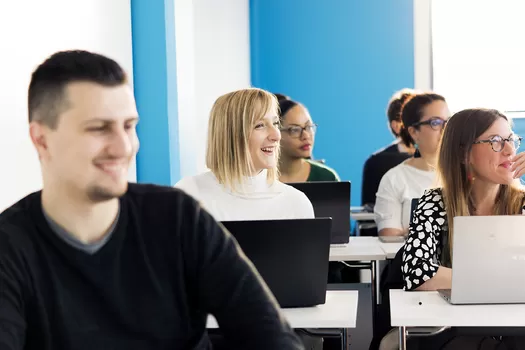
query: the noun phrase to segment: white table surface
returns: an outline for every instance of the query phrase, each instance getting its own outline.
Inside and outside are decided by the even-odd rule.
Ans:
[[[366,212],[354,212],[350,211],[350,218],[351,220],[360,221],[374,221],[375,219],[375,215],[374,213]]]
[[[358,301],[358,291],[327,291],[326,300],[325,304],[307,308],[284,308],[282,311],[284,316],[290,324],[292,328],[356,328],[356,321]],[[209,314],[207,322],[207,328],[218,328],[217,320]]]
[[[378,243],[385,253],[387,259],[394,259],[395,256],[399,250],[403,247],[404,243],[405,242],[393,243],[385,243],[378,240]]]
[[[381,247],[377,238],[378,237],[350,237],[349,243],[344,246],[331,246],[329,260],[332,261],[356,261],[360,260],[364,261],[379,260],[385,260],[386,256],[385,252]]]
[[[436,292],[405,292],[401,290],[390,290],[391,325],[394,327],[406,326],[407,327],[439,327],[443,326],[454,327],[525,327],[525,304],[499,305],[451,305],[446,301]]]

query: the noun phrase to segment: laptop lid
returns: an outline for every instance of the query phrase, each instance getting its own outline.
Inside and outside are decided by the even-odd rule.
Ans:
[[[221,222],[225,227],[235,238],[246,255],[252,262],[276,298],[281,307],[308,307],[325,303],[327,284],[331,225],[333,221],[329,218],[317,218],[315,219],[269,220],[247,221],[227,221]]]
[[[452,259],[452,281],[451,302],[455,304],[486,304],[509,303],[525,303],[525,216],[515,215],[511,216],[470,216],[454,218],[454,229]]]
[[[310,200],[314,209],[315,217],[331,217],[333,221],[332,224],[332,233],[331,244],[343,244],[349,242],[350,234],[350,206],[351,184],[349,181],[341,181],[339,182],[315,182],[293,183],[288,184],[303,192]]]

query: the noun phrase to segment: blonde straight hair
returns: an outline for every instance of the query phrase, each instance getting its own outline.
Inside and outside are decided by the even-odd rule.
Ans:
[[[213,105],[210,115],[208,127],[208,136],[206,156],[206,165],[213,172],[219,183],[234,191],[238,191],[237,185],[242,185],[242,178],[253,175],[254,167],[249,148],[249,139],[257,123],[261,121],[269,112],[278,117],[278,105],[276,97],[272,94],[264,90],[256,88],[250,88],[232,92],[219,97]],[[278,179],[278,167],[267,170],[267,178],[269,185]],[[276,150],[277,165],[279,154],[279,146]]]
[[[444,266],[451,266],[453,235],[453,218],[457,216],[469,216],[474,214],[476,209],[473,204],[472,193],[472,180],[469,180],[470,169],[468,160],[473,143],[498,119],[502,118],[510,123],[509,119],[497,110],[487,109],[467,109],[457,113],[450,118],[445,128],[441,142],[438,163],[438,178],[443,191],[443,198],[448,220],[448,244],[444,248]],[[493,215],[512,215],[521,214],[524,197],[524,190],[519,179],[509,185],[501,185],[497,196]]]

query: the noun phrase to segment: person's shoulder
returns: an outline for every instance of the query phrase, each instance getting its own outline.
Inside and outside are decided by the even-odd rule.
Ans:
[[[426,206],[431,206],[436,205],[444,209],[443,195],[443,191],[442,188],[431,188],[433,189],[428,189],[424,191],[423,195],[420,198],[419,203],[423,203]]]
[[[426,189],[422,197],[423,198],[429,199],[429,200],[433,198],[438,199],[442,199],[443,195],[443,189],[439,187],[436,188]]]
[[[31,218],[33,212],[38,206],[41,200],[41,191],[37,191],[28,195],[4,210],[4,211],[0,213],[0,229],[7,226],[15,224],[21,223]]]
[[[134,218],[134,223],[149,230],[152,227],[158,227],[158,229],[148,233],[148,237],[154,237],[159,240],[172,242],[175,237],[181,237],[195,230],[200,221],[203,220],[203,208],[196,199],[182,190],[171,186],[163,186],[152,184],[129,184],[127,193],[121,199],[125,208]]]
[[[23,198],[0,213],[0,252],[2,248],[7,249],[12,249],[13,246],[17,246],[24,250],[27,250],[36,227],[36,216],[35,210],[40,209],[39,205],[41,198],[41,192],[38,191]]]
[[[372,156],[387,154],[390,154],[395,153],[393,154],[399,153],[399,146],[398,148],[399,141],[395,140],[395,141],[388,145],[374,152],[373,152]]]
[[[203,173],[191,176],[186,176],[176,183],[174,187],[179,189],[194,197],[195,198],[199,198],[199,194],[202,192],[205,192],[209,190],[213,187],[217,186],[217,181],[211,170]]]
[[[317,162],[313,160],[307,160],[309,164],[310,162],[311,168],[311,172],[312,170],[318,173],[319,175],[318,177],[328,180],[338,181],[339,177],[336,171],[332,168],[324,164]]]
[[[273,186],[277,186],[287,199],[287,200],[291,200],[305,202],[311,203],[310,202],[308,198],[305,194],[305,193],[292,186],[276,180],[276,182]]]
[[[307,162],[311,164],[311,167],[323,172],[329,172],[335,174],[335,170],[325,164],[319,162],[314,160],[307,160]]]
[[[426,189],[423,195],[419,199],[417,203],[413,208],[414,210],[413,217],[413,222],[418,223],[419,220],[430,220],[431,223],[436,222],[432,226],[435,230],[437,226],[441,229],[447,225],[447,215],[443,198],[443,193],[441,188]]]
[[[409,166],[406,165],[406,161],[404,161],[391,168],[383,174],[383,179],[388,179],[388,180],[397,182],[400,179],[406,178],[406,174],[410,171]]]
[[[290,185],[277,181],[276,185],[280,187],[282,192],[284,196],[284,200],[289,203],[290,203],[290,207],[299,212],[305,212],[304,217],[311,217],[310,212],[314,213],[313,212],[313,207],[309,199],[304,192],[301,191]]]
[[[133,202],[141,207],[150,209],[151,210],[160,210],[164,207],[173,209],[177,206],[182,206],[186,205],[195,206],[195,200],[183,190],[169,186],[165,186],[153,184],[146,184],[130,183],[124,198]]]

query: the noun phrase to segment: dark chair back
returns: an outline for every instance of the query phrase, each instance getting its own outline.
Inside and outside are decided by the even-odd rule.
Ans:
[[[363,172],[362,193],[361,195],[362,199],[362,205],[371,204],[375,204],[376,200],[376,195],[381,179],[386,172],[392,168],[398,165],[405,160],[411,157],[409,154],[404,153],[380,152],[369,157],[364,164]]]
[[[370,346],[370,350],[377,350],[381,340],[392,327],[390,321],[391,317],[390,312],[390,306],[389,293],[391,289],[403,289],[402,261],[403,249],[402,247],[396,254],[393,260],[390,260],[388,264],[384,269],[381,275],[381,283],[380,287],[381,299],[381,305],[378,306],[377,310],[375,330],[373,339]],[[410,221],[411,221],[418,204],[420,198],[414,198],[411,202],[411,210]]]
[[[410,222],[412,222],[413,214],[414,216],[414,211],[416,210],[417,206],[418,203],[420,198],[414,198],[413,200],[412,198],[411,205],[410,218]]]
[[[391,329],[391,321],[389,293],[391,289],[403,289],[402,262],[403,248],[397,252],[395,256],[384,269],[381,275],[381,283],[380,287],[381,299],[381,304],[377,306],[376,313],[374,333],[369,350],[379,350],[379,345],[382,339]]]

